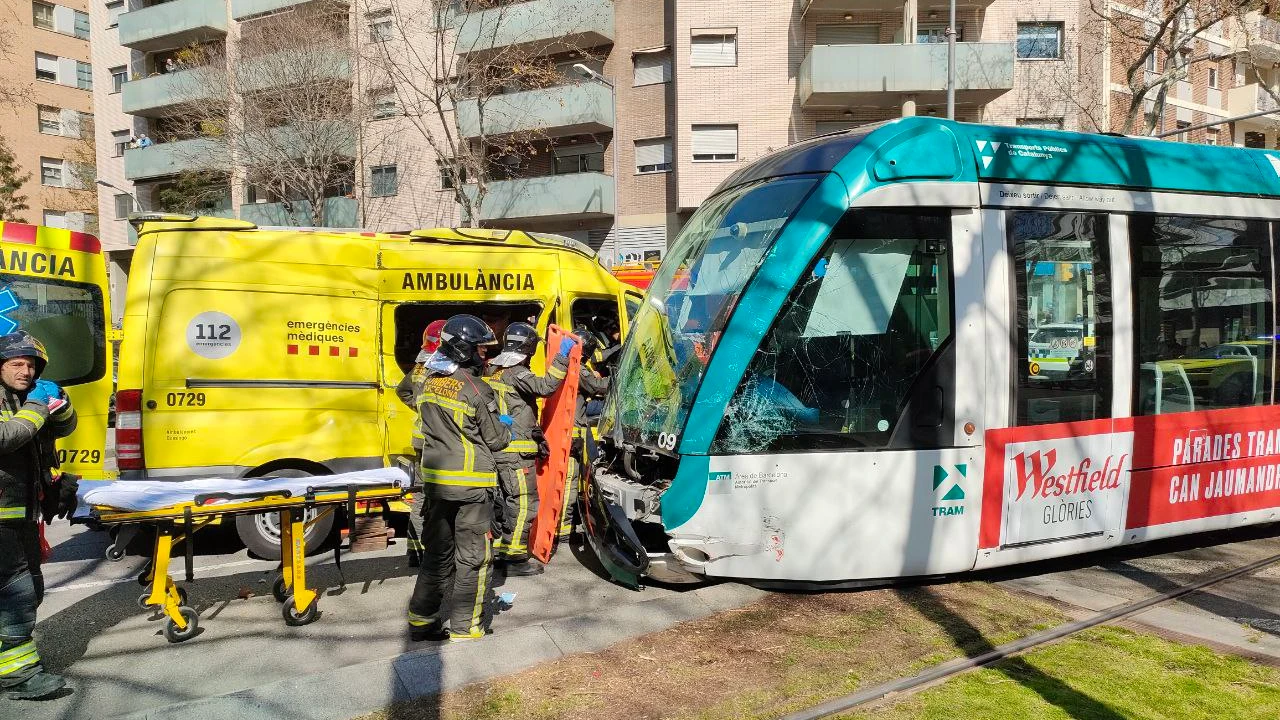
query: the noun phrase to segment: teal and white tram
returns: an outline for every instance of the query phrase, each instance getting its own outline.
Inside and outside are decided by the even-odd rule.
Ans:
[[[1091,551],[1169,536],[1275,521],[1280,510],[1280,409],[1275,406],[1275,265],[1273,251],[1280,219],[1280,152],[909,118],[806,140],[747,165],[725,181],[694,215],[668,252],[625,341],[600,426],[602,452],[584,494],[589,540],[613,576],[623,583],[734,578],[764,581],[833,583],[952,573]]]

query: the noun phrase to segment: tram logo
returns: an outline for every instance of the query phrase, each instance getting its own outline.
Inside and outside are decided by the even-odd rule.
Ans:
[[[933,509],[934,517],[957,515],[962,515],[964,510],[963,504],[953,504],[963,502],[966,498],[963,483],[967,477],[967,464],[958,464],[953,466],[935,465],[933,476],[933,487],[937,504]]]

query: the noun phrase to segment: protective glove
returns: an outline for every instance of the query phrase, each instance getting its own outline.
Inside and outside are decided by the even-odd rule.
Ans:
[[[577,343],[573,338],[565,337],[561,341],[558,351],[558,355],[564,357],[568,357],[572,349]]]
[[[498,415],[499,422],[508,427],[513,439],[515,436],[513,425],[514,420],[511,416],[504,414]]]
[[[55,383],[50,380],[37,380],[33,387],[28,393],[27,400],[39,402],[51,405],[56,400],[61,400],[64,396],[61,388]]]
[[[63,473],[57,483],[59,494],[59,498],[56,517],[68,519],[73,515],[78,505],[78,476],[68,473]]]

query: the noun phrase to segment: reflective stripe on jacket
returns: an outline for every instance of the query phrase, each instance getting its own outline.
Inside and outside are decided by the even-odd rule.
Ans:
[[[51,416],[45,403],[33,401],[24,402],[12,391],[4,389],[0,404],[0,520],[19,519],[36,519],[36,498],[35,489],[39,483],[49,481],[52,468],[56,465],[55,440],[68,435],[75,429],[77,418],[73,406],[68,404]]]
[[[494,487],[497,483],[495,453],[505,448],[511,440],[511,431],[498,420],[498,405],[492,389],[472,370],[464,368],[447,375],[427,375],[418,398],[418,408],[423,434],[421,473],[423,483],[469,487]]]
[[[500,414],[509,415],[513,420],[512,430],[514,437],[503,453],[532,457],[537,456],[538,446],[535,433],[539,426],[536,399],[550,396],[560,387],[566,375],[568,358],[556,355],[546,377],[539,376],[523,365],[506,368],[493,368],[494,372],[484,379],[495,391]]]

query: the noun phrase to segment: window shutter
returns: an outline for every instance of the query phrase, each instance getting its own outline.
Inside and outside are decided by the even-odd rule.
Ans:
[[[56,78],[59,74],[59,62],[57,57],[36,53],[36,66],[38,72],[50,73]]]
[[[736,125],[702,125],[693,127],[692,138],[692,151],[694,155],[717,155],[724,154],[737,155],[738,129]]]
[[[852,25],[840,24],[817,25],[816,45],[875,44],[879,42],[880,28],[878,24],[856,24]]]
[[[736,34],[694,35],[691,42],[691,66],[698,67],[729,66],[736,66]]]
[[[671,146],[669,138],[655,138],[635,141],[635,162],[637,167],[662,164],[671,162]]]
[[[634,73],[634,86],[666,83],[671,81],[671,63],[670,56],[666,51],[637,54],[634,57],[635,66]]]

